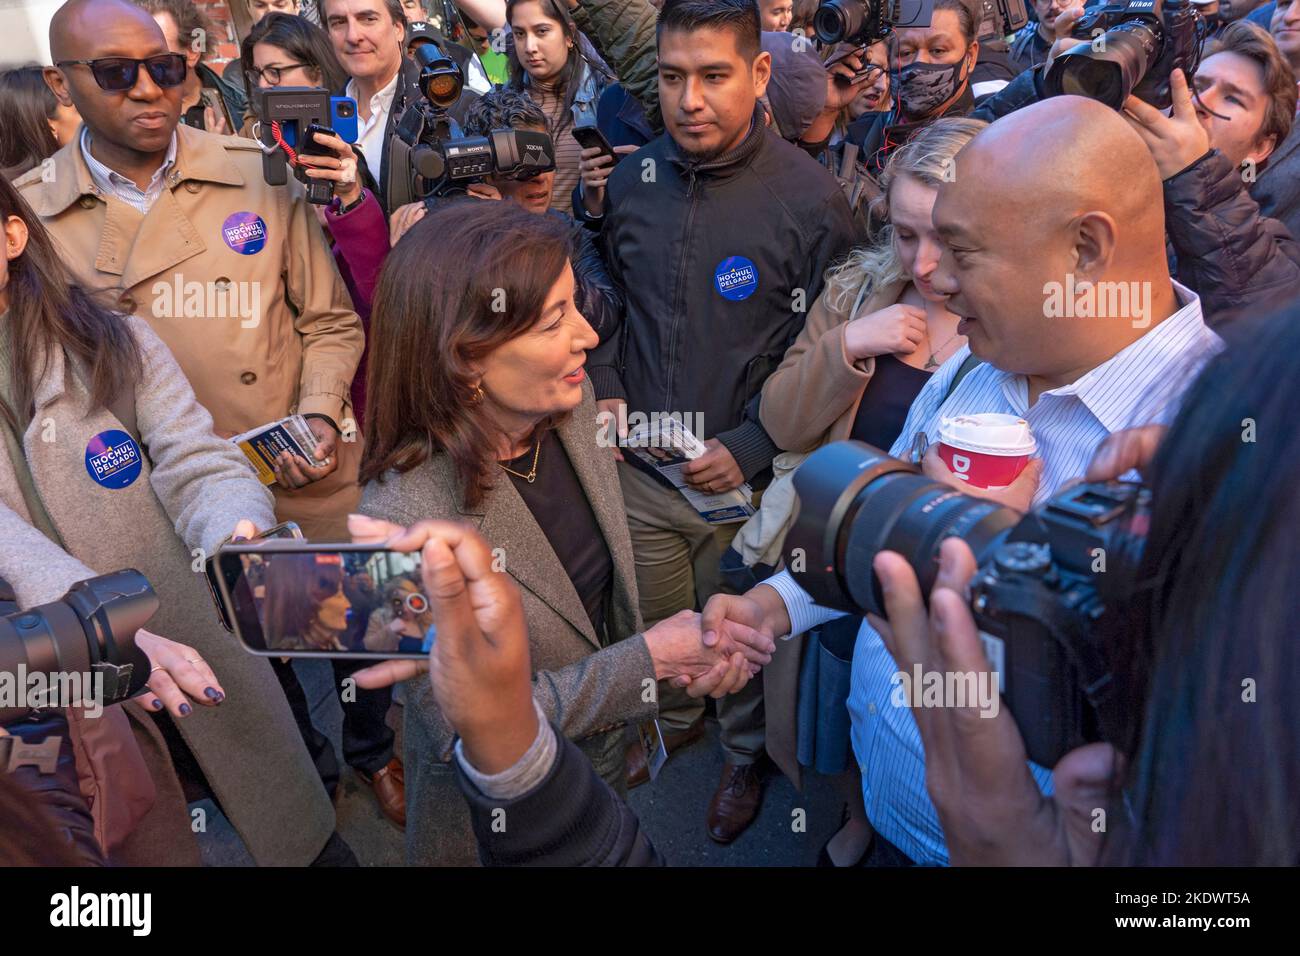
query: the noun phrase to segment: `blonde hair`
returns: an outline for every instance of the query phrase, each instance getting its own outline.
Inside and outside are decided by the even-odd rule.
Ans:
[[[954,157],[987,123],[980,120],[961,117],[946,117],[930,123],[890,156],[879,180],[882,194],[871,206],[875,218],[888,220],[888,191],[899,176],[906,175],[935,190],[942,181],[951,181]],[[873,290],[910,277],[898,255],[892,225],[887,222],[870,245],[855,248],[841,261],[826,271],[824,301],[831,310],[847,314],[859,297],[864,298]]]

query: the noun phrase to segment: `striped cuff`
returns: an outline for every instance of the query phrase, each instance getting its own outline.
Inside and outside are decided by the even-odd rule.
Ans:
[[[806,632],[819,625],[838,618],[846,616],[846,612],[821,607],[815,604],[812,599],[795,581],[789,571],[783,571],[764,580],[759,586],[768,586],[776,591],[785,605],[791,624],[790,633],[787,637]]]

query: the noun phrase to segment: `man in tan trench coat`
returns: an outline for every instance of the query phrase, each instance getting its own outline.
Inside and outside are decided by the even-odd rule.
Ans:
[[[305,414],[328,460],[320,468],[292,467],[274,487],[277,518],[299,522],[309,539],[346,540],[346,516],[360,498],[356,480],[361,445],[346,402],[364,343],[363,331],[301,184],[272,187],[263,181],[260,148],[254,140],[208,134],[179,124],[181,86],[158,86],[149,70],[162,67],[141,63],[130,91],[105,90],[92,60],[108,57],[144,58],[168,53],[162,34],[143,10],[109,0],[74,0],[60,9],[51,27],[52,57],[57,65],[46,76],[62,103],[77,105],[85,122],[82,133],[16,184],[57,241],[79,283],[103,295],[107,306],[143,317],[170,348],[222,437],[229,437],[294,412]]]

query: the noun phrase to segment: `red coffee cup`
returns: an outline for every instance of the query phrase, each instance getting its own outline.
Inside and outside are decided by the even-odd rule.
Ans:
[[[942,419],[938,433],[940,457],[955,476],[975,487],[986,489],[998,489],[1010,485],[1026,466],[1031,455],[1036,449],[1036,443],[1026,420],[1013,415],[996,413],[980,413]]]

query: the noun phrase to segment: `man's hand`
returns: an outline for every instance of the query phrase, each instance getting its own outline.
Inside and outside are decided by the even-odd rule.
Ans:
[[[1168,116],[1135,96],[1128,96],[1123,108],[1124,116],[1145,142],[1155,161],[1162,181],[1177,175],[1207,154],[1211,148],[1209,135],[1198,117],[1194,101],[1183,70],[1174,70],[1170,77],[1170,87],[1172,99],[1172,113]]]
[[[473,183],[468,186],[466,191],[468,195],[479,199],[500,201],[503,198],[500,192],[496,187],[486,183]]]
[[[404,234],[426,215],[426,208],[422,200],[401,206],[392,213],[389,220],[390,232],[390,248],[394,247]]]
[[[275,461],[274,472],[279,483],[288,490],[295,490],[320,480],[337,470],[338,465],[335,453],[338,434],[330,424],[318,418],[305,418],[318,443],[312,453],[319,465],[309,465],[306,460],[287,451],[281,453]]]
[[[436,632],[428,667],[434,695],[445,719],[461,736],[466,757],[475,768],[486,774],[498,773],[515,764],[537,737],[538,725],[533,700],[526,620],[518,588],[506,573],[493,570],[493,555],[487,542],[469,526],[440,521],[422,521],[407,529],[355,515],[349,517],[349,528],[355,539],[375,543],[377,537],[389,548],[399,551],[421,550],[423,588],[430,601]],[[369,689],[418,675],[423,661],[390,661],[357,672],[358,685]]]
[[[726,635],[734,635],[738,626],[771,641],[772,653],[775,648],[774,640],[789,634],[791,625],[784,603],[774,588],[759,584],[744,595],[715,594],[706,603],[700,618],[701,642],[706,647],[718,647]],[[686,689],[689,696],[700,697],[707,695],[717,697],[740,690],[755,668],[747,664],[743,681],[738,681],[735,654],[731,652],[730,657],[719,662],[706,674],[694,676],[684,675],[671,679],[672,686]]]
[[[1085,41],[1071,35],[1076,24],[1084,15],[1085,11],[1082,3],[1077,3],[1059,14],[1053,24],[1052,30],[1056,38],[1049,50],[1044,62],[1043,73],[1045,76],[1056,57],[1062,53]]]
[[[924,309],[902,303],[898,303],[852,320],[845,326],[844,336],[845,348],[850,358],[854,361],[887,354],[911,354],[924,341],[927,334],[926,314]]]
[[[603,214],[606,183],[615,166],[615,160],[603,152],[599,146],[581,149],[579,168],[582,184],[582,194],[584,207],[590,216],[599,216]],[[633,145],[614,146],[615,153],[621,156],[630,154],[639,148]]]
[[[751,673],[755,673],[770,661],[775,648],[771,635],[733,618],[721,622],[708,643],[704,642],[700,614],[689,610],[683,610],[648,629],[643,635],[654,663],[656,680],[665,680],[700,677],[721,661],[728,661],[736,652],[742,655]],[[686,686],[688,682],[679,681],[677,686]]]
[[[800,135],[800,140],[811,144],[820,143],[828,138],[842,110],[847,106],[865,89],[877,82],[882,71],[872,69],[864,76],[856,77],[868,64],[864,63],[862,51],[856,51],[826,66],[827,76],[827,91],[824,106],[819,114]]]
[[[703,442],[708,450],[698,458],[688,462],[682,466],[682,472],[688,484],[697,490],[708,493],[721,493],[735,489],[744,482],[744,477],[738,465],[728,449],[715,437]]]
[[[938,447],[936,443],[928,449],[922,462],[923,473],[932,479],[949,485],[971,496],[990,500],[1023,513],[1028,512],[1032,505],[1034,496],[1040,483],[1043,470],[1043,460],[1038,458],[1030,458],[1025,468],[1009,486],[995,490],[986,489],[974,486],[954,475],[938,454]]]
[[[602,399],[597,402],[598,435],[602,440],[611,444],[616,461],[623,461],[624,457],[619,444],[626,438],[626,402],[621,399]]]
[[[1091,829],[1095,809],[1109,806],[1108,788],[1118,768],[1118,754],[1107,744],[1091,744],[1068,753],[1054,768],[1055,798],[1043,797],[1028,770],[1026,749],[1014,719],[993,697],[994,708],[977,701],[963,706],[915,707],[913,711],[925,752],[927,788],[939,815],[953,865],[1094,865],[1103,837]],[[939,571],[927,611],[915,574],[904,558],[893,552],[880,552],[872,564],[880,582],[890,626],[882,636],[901,673],[976,674],[976,685],[996,689],[968,603],[968,586],[977,564],[966,542],[950,537],[941,546]]]
[[[1111,434],[1100,444],[1087,468],[1085,481],[1105,481],[1119,478],[1131,470],[1144,470],[1153,459],[1168,430],[1167,426],[1157,424],[1125,429]]]

